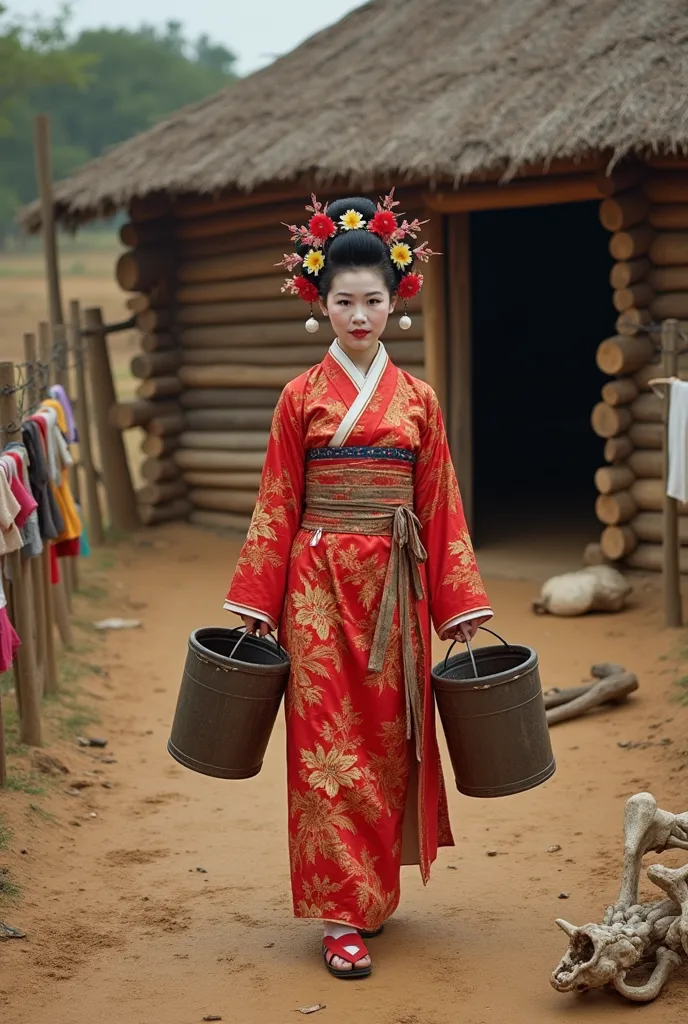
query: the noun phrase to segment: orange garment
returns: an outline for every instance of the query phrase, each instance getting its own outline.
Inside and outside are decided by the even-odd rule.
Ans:
[[[68,468],[72,463],[67,445],[64,439],[67,429],[66,417],[62,405],[55,399],[45,399],[40,407],[53,410],[56,415],[57,426],[61,435],[57,455],[60,467],[60,481],[58,485],[52,480],[52,487],[65,527],[64,531],[56,538],[56,543],[75,540],[81,537],[81,523],[68,480]]]

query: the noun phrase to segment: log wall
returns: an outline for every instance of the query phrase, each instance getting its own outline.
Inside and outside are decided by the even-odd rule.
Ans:
[[[605,465],[594,475],[598,493],[596,512],[602,525],[601,548],[607,558],[639,569],[660,570],[662,566],[662,537],[663,523],[662,400],[649,390],[649,379],[662,374],[660,331],[647,332],[639,329],[671,317],[688,321],[688,172],[639,167],[630,184],[625,180],[615,189],[613,177],[609,197],[600,204],[600,221],[611,231],[610,252],[616,261],[610,275],[614,306],[619,314],[616,335],[600,344],[597,354],[598,367],[612,378],[602,389],[601,400],[592,413],[592,429],[605,440]],[[680,543],[688,548],[688,519],[681,519]],[[681,377],[688,380],[688,356],[680,356]],[[679,510],[688,515],[688,507]]]
[[[142,474],[146,484],[139,493],[143,521],[154,523],[185,517],[198,524],[247,530],[257,493],[274,406],[285,383],[322,359],[333,337],[325,321],[315,336],[304,331],[308,305],[279,291],[287,273],[276,265],[292,245],[282,222],[302,222],[307,215],[302,202],[282,202],[232,209],[208,199],[177,203],[169,215],[156,219],[140,204],[130,210],[131,221],[121,229],[121,240],[129,247],[118,261],[116,276],[121,287],[133,293],[128,302],[140,331],[140,352],[132,359],[131,372],[140,381],[136,401],[113,408],[112,419],[123,429],[139,425],[144,431]],[[418,377],[424,377],[423,319],[420,297],[408,304],[414,324],[404,333],[398,327],[399,313],[391,317],[384,339],[392,360]],[[419,196],[402,196],[408,217],[420,215]]]

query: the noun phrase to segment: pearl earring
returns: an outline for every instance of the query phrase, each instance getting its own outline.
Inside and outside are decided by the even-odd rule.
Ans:
[[[408,330],[412,325],[412,321],[407,311],[407,304],[405,300],[404,305],[404,314],[400,318],[399,325],[402,330]]]
[[[311,314],[310,318],[306,321],[305,326],[306,331],[312,334],[317,332],[319,329],[319,323],[313,314],[313,308],[311,304]]]

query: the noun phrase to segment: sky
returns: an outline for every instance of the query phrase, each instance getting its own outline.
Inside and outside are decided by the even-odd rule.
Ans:
[[[168,20],[181,21],[186,35],[194,38],[206,32],[213,41],[222,43],[237,54],[239,73],[247,74],[269,63],[276,57],[288,52],[312,34],[337,21],[347,13],[363,4],[363,0],[320,0],[314,4],[300,0],[183,0],[114,0],[72,0],[72,29],[78,31],[84,28],[109,27],[136,28],[142,21],[162,27]],[[11,12],[26,14],[33,12],[48,17],[59,12],[63,0],[3,0]]]

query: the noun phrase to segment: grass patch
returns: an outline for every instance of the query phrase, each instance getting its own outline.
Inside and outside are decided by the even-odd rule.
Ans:
[[[17,792],[23,792],[30,795],[45,795],[45,787],[40,782],[38,777],[28,772],[20,772],[15,769],[9,768],[6,784],[6,789]]]
[[[102,602],[107,598],[108,594],[107,588],[101,584],[93,582],[80,584],[77,594],[81,597],[93,602]]]
[[[28,806],[28,812],[48,823],[55,824],[59,821],[56,816],[43,808],[38,804],[32,801]]]
[[[674,681],[675,692],[674,695],[674,700],[683,705],[688,707],[688,675],[684,675],[684,676]]]
[[[21,888],[16,883],[12,882],[8,875],[0,868],[0,905],[4,902],[8,903],[17,901],[21,895]]]
[[[7,848],[12,837],[12,833],[10,829],[4,825],[0,819],[0,851]]]

